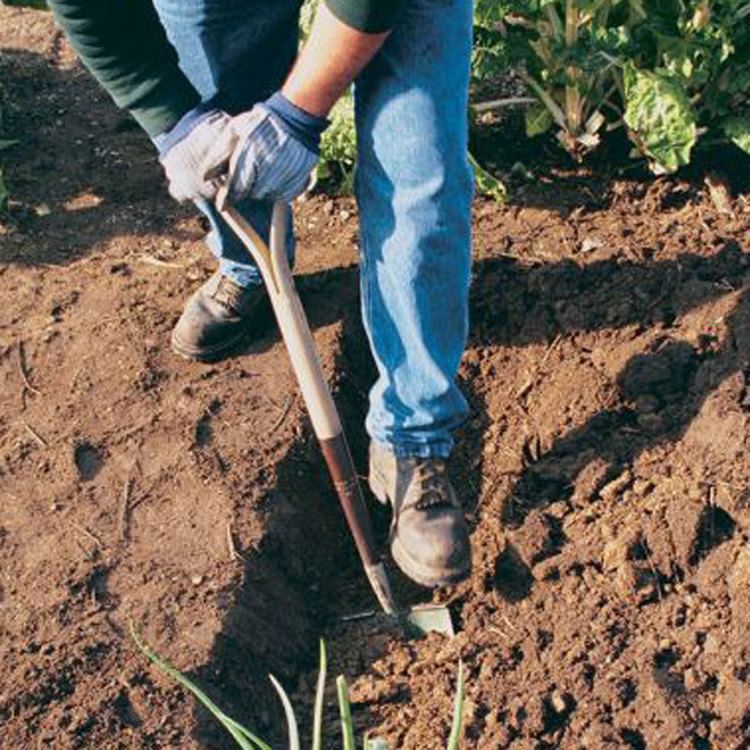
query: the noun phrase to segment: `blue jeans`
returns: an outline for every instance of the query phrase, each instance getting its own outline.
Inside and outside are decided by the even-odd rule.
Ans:
[[[447,457],[453,447],[452,432],[466,417],[467,405],[455,382],[468,331],[468,295],[470,276],[470,208],[474,184],[467,158],[467,107],[473,7],[472,0],[410,0],[384,47],[356,81],[355,92],[358,157],[356,188],[361,227],[361,292],[363,320],[379,375],[370,395],[370,407],[366,424],[369,435],[401,456]],[[215,97],[218,104],[232,112],[248,107],[280,86],[293,59],[297,43],[298,0],[155,0],[155,4],[185,73],[205,99]],[[258,273],[210,205],[202,206],[213,227],[208,240],[223,272],[243,285],[260,282]],[[270,205],[250,202],[238,206],[263,235],[268,233]]]
[[[266,99],[280,87],[291,67],[298,49],[298,18],[302,0],[154,0],[154,5],[170,41],[177,51],[180,67],[204,101],[211,100],[219,108],[233,115],[248,109],[257,102]],[[211,228],[207,237],[207,244],[218,260],[221,272],[243,286],[262,283],[259,271],[249,263],[247,251],[220,216],[211,202],[197,200],[196,205],[208,219]],[[245,199],[236,206],[267,242],[270,230],[272,204]],[[287,239],[287,253],[291,264],[294,257],[294,238],[290,211]]]

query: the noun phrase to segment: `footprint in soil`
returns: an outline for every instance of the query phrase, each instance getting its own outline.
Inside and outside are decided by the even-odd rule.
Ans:
[[[203,414],[198,420],[195,426],[194,442],[196,447],[201,448],[205,447],[211,442],[213,435],[212,418],[218,414],[222,406],[222,402],[218,399],[214,399],[206,408]]]
[[[83,481],[89,481],[95,478],[101,469],[104,463],[104,455],[100,448],[87,441],[82,441],[75,446],[74,453],[74,462],[80,478]]]
[[[200,448],[204,447],[210,443],[213,435],[213,429],[211,423],[211,419],[210,415],[204,415],[197,421],[195,428],[195,443],[196,447]]]

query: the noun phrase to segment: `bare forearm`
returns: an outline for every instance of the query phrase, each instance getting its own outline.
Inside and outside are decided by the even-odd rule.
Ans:
[[[308,39],[281,92],[297,106],[316,116],[325,116],[350,84],[381,48],[390,33],[364,33],[340,21],[325,4],[321,3]]]

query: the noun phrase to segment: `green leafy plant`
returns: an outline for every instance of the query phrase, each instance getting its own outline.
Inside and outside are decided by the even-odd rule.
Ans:
[[[702,136],[707,144],[728,139],[750,153],[750,2],[746,0],[479,0],[476,7],[477,43],[474,52],[474,74],[481,82],[512,66],[538,101],[526,113],[527,134],[531,137],[556,127],[560,143],[577,160],[599,145],[605,131],[625,126],[638,154],[646,157],[655,173],[672,172],[689,161]]]
[[[356,129],[354,123],[354,99],[350,88],[336,104],[329,115],[330,125],[323,134],[321,141],[320,156],[314,175],[313,186],[320,184],[332,184],[336,191],[348,196],[354,192],[354,171],[357,155]],[[320,0],[306,0],[301,10],[300,19],[300,33],[303,43],[309,34]]]
[[[331,124],[323,134],[321,141],[321,155],[314,174],[315,183],[331,181],[336,185],[338,192],[350,196],[354,190],[354,179],[357,150],[356,130],[354,123],[354,103],[352,93],[348,93],[335,104],[329,116]]]
[[[476,190],[481,195],[493,199],[498,202],[505,202],[508,196],[507,190],[503,182],[494,176],[480,165],[470,152],[469,154],[469,161],[474,172]]]
[[[673,77],[659,70],[655,71],[638,70],[632,63],[626,63],[624,70],[624,89],[626,105],[624,119],[640,152],[648,158],[655,173],[672,172],[690,162],[692,150],[697,140],[697,131],[696,119],[686,92]]]
[[[137,646],[153,664],[176,681],[184,688],[193,694],[227,731],[242,750],[272,750],[271,746],[258,736],[222,711],[199,686],[154,652],[144,643],[132,626],[131,634]],[[312,750],[323,750],[323,721],[324,697],[327,675],[327,658],[325,644],[320,641],[319,667],[313,713]],[[357,750],[347,682],[344,676],[339,676],[336,682],[341,728],[343,750]],[[459,667],[451,731],[446,750],[458,750],[461,741],[463,708],[465,696],[465,686],[463,666],[460,662]],[[300,750],[301,746],[298,722],[290,700],[283,687],[273,675],[268,675],[283,707],[286,720],[289,750]],[[389,750],[387,743],[381,738],[364,737],[362,750]]]
[[[649,159],[652,168],[656,173],[670,172],[689,162],[695,146],[730,140],[750,154],[750,1],[741,0],[642,0],[647,14],[637,30],[637,46],[630,60],[626,60],[620,67],[623,83],[624,119],[636,148]]]
[[[512,66],[539,103],[526,110],[526,133],[530,138],[556,126],[559,142],[578,160],[599,144],[608,113],[615,113],[615,119],[621,119],[616,103],[619,90],[617,83],[617,67],[620,59],[628,56],[632,43],[629,30],[644,14],[639,0],[524,0],[504,3],[491,0],[479,0],[476,11],[478,38],[484,40],[484,66],[478,72],[483,76]]]

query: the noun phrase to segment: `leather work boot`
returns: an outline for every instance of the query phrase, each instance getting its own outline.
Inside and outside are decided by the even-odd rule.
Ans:
[[[217,361],[230,353],[240,345],[248,334],[249,324],[267,296],[263,286],[242,287],[217,271],[195,292],[186,305],[181,316],[172,333],[171,342],[173,351],[186,358],[206,362]]]
[[[455,492],[446,472],[445,461],[437,458],[398,458],[386,448],[373,442],[370,447],[369,482],[372,491],[381,503],[393,505],[393,516],[391,526],[391,551],[394,559],[404,573],[422,586],[434,588],[458,581],[468,576],[471,569],[471,554],[467,524]]]

